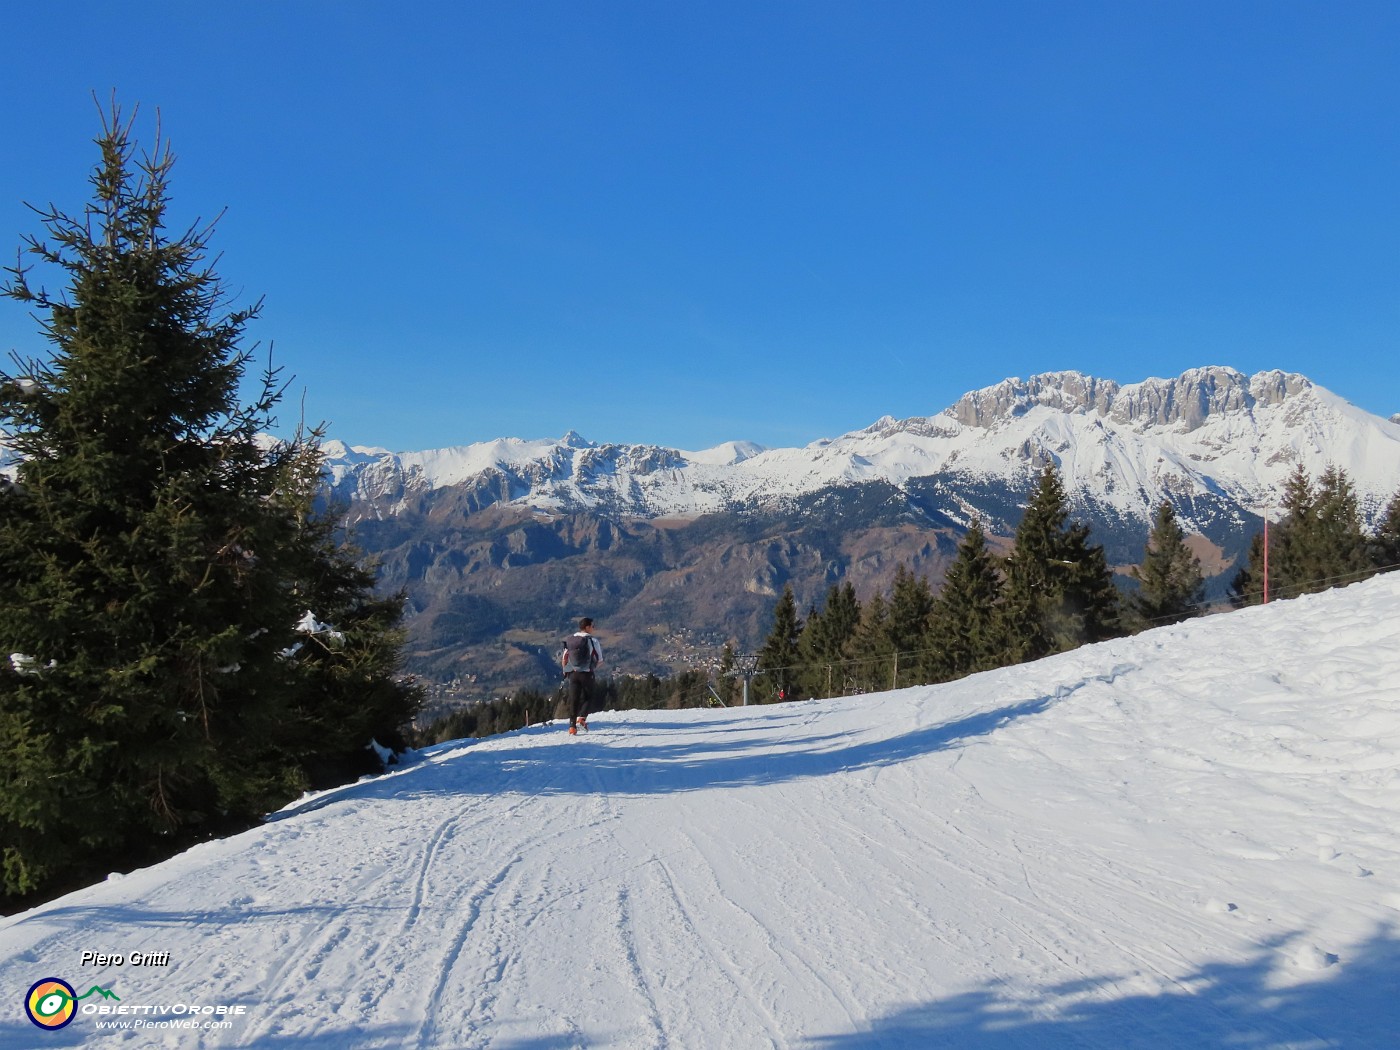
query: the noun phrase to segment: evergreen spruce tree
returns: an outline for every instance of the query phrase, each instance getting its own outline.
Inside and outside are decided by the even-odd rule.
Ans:
[[[1361,517],[1359,501],[1353,484],[1344,470],[1331,465],[1319,479],[1315,501],[1316,549],[1312,554],[1313,559],[1307,570],[1318,588],[1350,583],[1367,576],[1373,565]]]
[[[1266,586],[1264,567],[1266,554],[1263,531],[1252,537],[1245,564],[1238,570],[1231,583],[1231,603],[1238,607],[1263,603],[1266,590],[1272,598],[1294,595],[1299,582],[1306,579],[1304,564],[1309,537],[1315,532],[1313,522],[1315,517],[1314,496],[1311,478],[1300,463],[1285,484],[1282,505],[1282,520],[1268,525],[1268,577]]]
[[[330,528],[306,514],[309,487],[320,466],[314,442],[300,439],[267,447],[261,439],[280,391],[269,369],[252,404],[240,404],[239,387],[251,359],[239,342],[258,308],[232,309],[206,257],[210,227],[167,236],[168,176],[174,159],[163,141],[138,162],[126,123],[115,109],[103,128],[91,202],[79,218],[52,209],[40,214],[47,236],[27,242],[38,265],[58,271],[66,290],[51,295],[22,264],[11,269],[5,292],[40,313],[49,356],[17,363],[17,374],[0,375],[0,422],[19,458],[17,482],[0,495],[0,648],[16,656],[0,668],[0,822],[5,892],[16,895],[105,868],[158,842],[168,846],[276,808],[312,782],[318,761],[351,762],[368,742],[365,729],[391,734],[411,716],[418,693],[396,679],[398,601],[371,598],[368,576],[332,544]]]
[[[1013,551],[1005,564],[1006,579],[1001,622],[1011,662],[1028,661],[1114,636],[1119,630],[1119,601],[1102,547],[1090,544],[1088,526],[1070,522],[1066,497],[1054,464],[1045,465],[1023,519],[1017,529]]]
[[[1234,608],[1240,608],[1261,603],[1263,599],[1264,534],[1257,531],[1252,537],[1245,559],[1232,578],[1228,590],[1228,599]]]
[[[1135,623],[1141,629],[1178,622],[1199,614],[1204,596],[1205,585],[1199,559],[1190,552],[1170,501],[1164,500],[1158,508],[1141,565],[1131,568],[1131,574],[1139,583],[1139,591],[1129,599],[1128,604]]]
[[[852,662],[852,678],[857,689],[861,691],[879,691],[893,688],[895,649],[891,638],[889,602],[882,594],[876,593],[864,604],[859,625],[851,648]]]
[[[928,654],[924,652],[934,600],[927,578],[916,575],[901,564],[897,567],[889,605],[888,637],[891,648],[898,656],[894,664],[893,681],[894,687],[923,683],[929,680],[927,676]]]
[[[1091,530],[1087,524],[1076,522],[1067,531],[1065,539],[1065,557],[1069,564],[1069,577],[1065,597],[1066,606],[1079,619],[1079,633],[1072,645],[1086,644],[1121,636],[1124,632],[1122,621],[1122,601],[1103,547],[1091,542]]]
[[[293,679],[275,723],[281,753],[259,744],[261,760],[300,769],[313,788],[327,787],[373,770],[373,753],[365,747],[371,739],[398,752],[406,747],[404,728],[421,703],[421,690],[399,673],[405,633],[401,625],[405,594],[375,595],[375,574],[339,534],[333,517],[310,512],[322,475],[318,446],[301,456],[299,475],[284,482],[284,499],[294,507],[295,539],[286,552],[286,583],[300,608],[297,651],[280,656]],[[522,726],[525,701],[532,698],[527,691],[516,694]],[[251,754],[241,764],[250,768],[254,760]]]
[[[959,545],[956,558],[947,571],[941,588],[934,601],[924,646],[932,654],[927,666],[929,681],[947,681],[1002,665],[1007,645],[1001,633],[1002,622],[999,612],[1002,584],[995,557],[988,548],[980,521],[974,521]]]
[[[1061,625],[1063,618],[1060,607],[1067,574],[1061,556],[1061,541],[1068,518],[1066,498],[1053,466],[1047,465],[1041,473],[1038,484],[1015,535],[1013,550],[1005,564],[1006,579],[1002,609],[1003,630],[1007,641],[1009,662],[1035,659],[1061,649],[1061,635],[1068,633]]]
[[[1278,526],[1271,528],[1269,540],[1270,574],[1269,588],[1273,598],[1294,597],[1301,593],[1312,575],[1311,571],[1318,545],[1319,532],[1315,491],[1310,477],[1300,463],[1286,483],[1283,500],[1284,517]],[[1262,565],[1259,577],[1262,585]]]
[[[821,610],[807,619],[799,641],[800,659],[806,674],[802,687],[811,695],[826,696],[839,695],[843,690],[849,655],[860,620],[860,606],[852,584],[847,581],[839,585],[833,584],[828,590]]]
[[[796,699],[797,688],[800,682],[800,657],[799,640],[803,625],[798,613],[792,588],[789,583],[784,589],[775,608],[773,627],[757,655],[757,670],[760,674],[755,683],[760,703]]]
[[[1370,558],[1373,565],[1382,570],[1389,570],[1400,567],[1400,492],[1397,492],[1388,505],[1378,529],[1369,546]]]
[[[1361,579],[1375,566],[1376,544],[1365,535],[1354,487],[1343,470],[1335,467],[1327,468],[1315,486],[1301,464],[1286,482],[1282,503],[1284,515],[1279,524],[1269,526],[1269,594],[1273,599],[1289,598]],[[1245,566],[1236,575],[1232,583],[1232,602],[1237,605],[1262,603],[1264,588],[1264,546],[1262,533],[1253,538]]]

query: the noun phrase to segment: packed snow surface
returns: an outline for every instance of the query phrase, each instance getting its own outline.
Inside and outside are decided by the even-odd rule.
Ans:
[[[423,751],[397,773],[300,800],[257,829],[0,921],[0,1045],[15,1046],[666,1048],[1298,1048],[1395,1046],[1400,1024],[1400,573],[1334,592],[1202,620],[937,687],[762,708],[597,715],[593,733],[572,739],[557,725]],[[21,1013],[25,989],[47,976],[111,989],[134,1014],[81,1013],[62,1031],[41,1033]],[[163,1024],[172,1005],[243,1007],[230,1029],[99,1029],[99,1023]],[[126,956],[125,964],[80,965],[84,950]],[[135,954],[169,953],[166,965],[131,965]]]

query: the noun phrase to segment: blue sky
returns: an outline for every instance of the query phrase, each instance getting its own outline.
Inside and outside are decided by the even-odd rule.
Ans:
[[[596,441],[656,442],[693,450],[735,438],[794,445],[864,426],[882,415],[927,415],[1003,377],[1070,368],[1126,382],[1206,364],[1299,371],[1372,412],[1400,410],[1400,6],[1392,2],[879,2],[531,2],[71,2],[48,0],[7,11],[0,55],[5,163],[0,165],[0,251],[39,227],[23,201],[81,208],[99,120],[91,93],[143,107],[137,133],[149,140],[157,107],[180,160],[172,182],[178,219],[227,211],[215,239],[220,271],[242,301],[266,297],[252,333],[296,379],[282,419],[329,420],[333,437],[402,450],[576,430]],[[24,309],[0,302],[0,352],[38,353],[42,346]]]

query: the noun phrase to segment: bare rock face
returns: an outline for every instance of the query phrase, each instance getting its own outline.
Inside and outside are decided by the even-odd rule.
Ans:
[[[1304,376],[1277,371],[1265,372],[1250,377],[1230,367],[1195,368],[1171,379],[1151,379],[1127,385],[1070,372],[1044,373],[1025,380],[1011,378],[997,385],[966,394],[946,412],[965,426],[987,428],[1039,405],[1064,413],[1095,414],[1132,427],[1175,427],[1188,432],[1202,426],[1209,418],[1225,413],[1251,411],[1256,405],[1271,406],[1314,389]]]
[[[1152,379],[1124,388],[1111,413],[1114,420],[1136,427],[1158,426],[1169,427],[1176,426],[1188,431],[1198,428],[1211,416],[1226,412],[1249,410],[1258,398],[1251,392],[1251,379],[1233,369],[1214,367],[1191,370],[1176,378],[1166,380]]]
[[[1009,379],[997,385],[965,394],[948,412],[964,425],[984,428],[992,426],[997,420],[1021,414],[1037,404],[1066,412],[1095,411],[1101,415],[1106,414],[1121,387],[1117,382],[1084,376],[1076,372],[1055,372],[1036,375],[1026,380]]]

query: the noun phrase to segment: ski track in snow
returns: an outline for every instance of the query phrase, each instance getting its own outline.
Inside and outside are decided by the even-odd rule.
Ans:
[[[0,921],[0,1046],[343,1048],[877,1048],[1366,1047],[1396,1045],[1400,961],[1400,574],[1339,591],[1169,628],[937,687],[747,710],[599,714],[593,733],[569,739],[559,725],[425,750],[399,772],[301,800],[253,830]],[[99,1030],[90,1014],[51,1034],[31,1027],[19,1007],[26,988],[45,975],[111,987],[125,1004],[228,1003],[247,1007],[231,1031]],[[81,951],[171,952],[167,968],[78,967]]]

